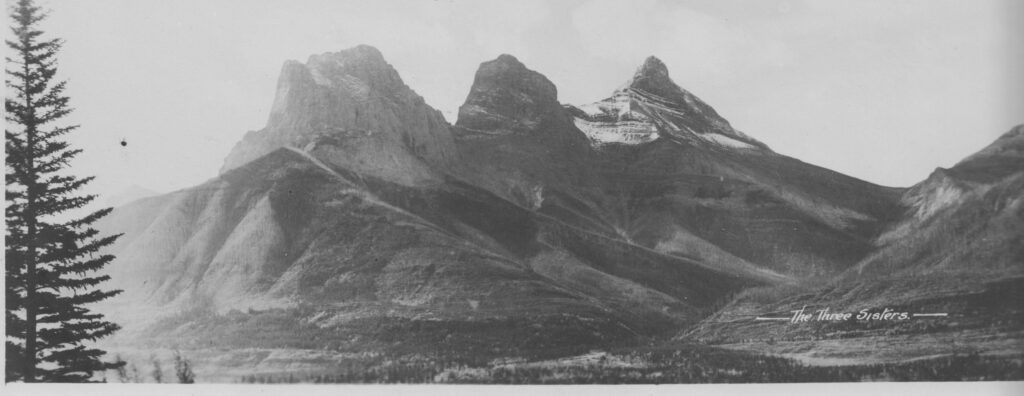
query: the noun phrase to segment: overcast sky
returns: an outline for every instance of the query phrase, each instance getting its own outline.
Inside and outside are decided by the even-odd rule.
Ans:
[[[470,87],[478,64],[508,52],[556,83],[560,101],[579,105],[607,97],[651,54],[664,60],[677,83],[705,100],[736,127],[781,153],[879,184],[904,187],[922,180],[937,166],[947,167],[986,145],[1014,125],[1024,122],[1024,46],[1021,42],[1024,2],[1012,0],[824,1],[776,0],[738,1],[706,0],[684,1],[312,1],[204,0],[200,1],[136,0],[41,0],[53,12],[43,29],[67,40],[59,66],[76,110],[71,120],[82,125],[73,142],[85,151],[73,165],[78,173],[98,175],[95,191],[113,194],[133,184],[164,192],[195,185],[215,176],[226,154],[245,132],[264,126],[282,63],[289,58],[304,61],[310,54],[334,51],[365,43],[377,47],[411,87],[452,122]]]

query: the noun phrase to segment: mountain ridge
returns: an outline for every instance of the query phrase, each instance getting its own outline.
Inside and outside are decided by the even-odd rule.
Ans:
[[[915,231],[927,229],[906,216],[944,198],[926,182],[909,189],[885,188],[776,153],[765,145],[735,129],[710,106],[674,83],[662,61],[650,56],[610,98],[582,107],[560,104],[556,85],[509,54],[481,63],[457,120],[452,126],[407,85],[374,47],[361,46],[284,63],[266,128],[247,134],[230,152],[219,175],[200,186],[142,200],[118,209],[100,225],[104,232],[131,234],[111,248],[119,258],[111,267],[117,284],[139,305],[133,315],[141,322],[119,339],[129,344],[151,337],[165,343],[202,328],[196,343],[224,341],[236,348],[260,347],[261,335],[281,331],[274,343],[294,347],[359,351],[465,347],[492,358],[545,349],[565,353],[672,338],[703,339],[711,329],[728,333],[708,322],[743,307],[750,290],[805,290],[803,285],[846,278],[884,251],[884,242],[903,223]],[[1017,143],[1020,126],[982,154],[935,175],[936,181],[968,175],[970,186],[996,183],[1013,192]],[[238,324],[271,320],[277,327],[264,333]],[[972,195],[975,201],[1017,205],[986,192]],[[989,169],[1000,169],[1010,175],[992,182]],[[942,205],[921,218],[956,211]],[[230,338],[235,330],[252,334],[252,339]]]
[[[949,352],[948,337],[958,334],[960,339],[982,354],[995,355],[1006,353],[1006,343],[1019,343],[1019,329],[1024,320],[1024,312],[1017,303],[1024,278],[1024,198],[1024,152],[1018,149],[1024,141],[1023,126],[1017,126],[988,146],[949,169],[939,168],[923,181],[905,190],[901,198],[907,209],[902,217],[888,226],[875,240],[877,248],[859,262],[823,285],[801,290],[767,290],[742,294],[702,324],[678,337],[730,345],[738,349],[767,351],[802,358],[836,357],[839,362],[870,360],[880,362],[896,361]],[[714,325],[715,321],[734,320],[748,312],[785,314],[802,306],[815,310],[826,306],[833,311],[879,310],[886,308],[911,312],[940,313],[944,319],[917,323],[898,323],[889,328],[858,323],[842,325],[782,326],[751,322],[729,327]],[[795,353],[815,340],[828,343],[837,338],[845,339],[841,350],[827,349],[813,353]],[[895,335],[906,340],[899,350],[887,352],[874,351],[873,345]]]

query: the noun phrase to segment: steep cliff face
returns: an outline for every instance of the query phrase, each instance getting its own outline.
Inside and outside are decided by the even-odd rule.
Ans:
[[[578,186],[586,186],[596,184],[595,176],[587,164],[593,163],[593,153],[582,133],[575,129],[557,99],[557,91],[553,83],[536,71],[531,70],[511,55],[502,55],[495,59],[481,64],[476,74],[473,85],[464,104],[460,107],[459,116],[454,129],[461,161],[456,174],[522,206],[537,208],[552,190],[569,191]]]
[[[555,85],[541,74],[529,69],[513,56],[504,53],[494,60],[482,63],[476,73],[473,84],[465,102],[460,108],[456,126],[472,132],[487,134],[531,133],[538,131],[542,125],[560,122],[562,118]]]
[[[454,148],[449,126],[440,113],[425,103],[423,99],[403,83],[397,72],[384,59],[377,49],[367,46],[359,46],[347,50],[311,56],[305,64],[290,60],[284,64],[278,83],[276,95],[267,124],[263,129],[248,133],[233,149],[225,160],[221,173],[242,165],[283,146],[303,147],[317,136],[356,133],[377,136],[382,146],[390,146],[397,151],[406,151],[435,167],[444,167],[453,160]]]

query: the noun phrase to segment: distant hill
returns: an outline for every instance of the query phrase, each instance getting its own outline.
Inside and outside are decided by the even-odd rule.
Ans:
[[[133,184],[119,192],[108,196],[104,196],[104,205],[110,207],[118,207],[140,199],[154,196],[160,194],[159,192]]]
[[[948,169],[937,168],[927,179],[905,191],[902,200],[908,208],[903,217],[875,239],[876,249],[854,266],[820,286],[800,289],[769,288],[743,294],[695,329],[687,330],[683,338],[730,344],[738,348],[818,358],[842,357],[854,361],[873,360],[890,361],[976,350],[988,354],[1019,353],[1024,312],[1024,182],[1024,126],[1016,126],[989,146]],[[949,316],[896,323],[887,326],[852,323],[829,326],[790,326],[748,320],[753,315],[790,315],[789,311],[806,306],[811,310],[827,307],[834,311],[882,310],[886,308],[913,313],[941,313]],[[835,344],[835,349],[806,349],[800,353],[792,353],[810,341]],[[880,350],[874,346],[879,342],[891,342],[895,335],[902,339],[900,347]],[[768,346],[763,341],[793,340]]]

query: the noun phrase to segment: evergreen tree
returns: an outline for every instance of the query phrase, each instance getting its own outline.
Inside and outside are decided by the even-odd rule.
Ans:
[[[192,365],[190,361],[182,356],[180,352],[176,350],[174,353],[174,365],[175,373],[178,379],[178,382],[184,384],[191,384],[195,382],[195,375],[192,369]]]
[[[120,326],[102,319],[103,315],[92,312],[84,306],[115,296],[120,290],[104,291],[96,287],[110,277],[96,275],[114,256],[98,254],[102,248],[113,243],[120,235],[101,237],[90,225],[110,212],[109,207],[73,220],[59,220],[57,216],[70,217],[68,212],[88,205],[96,196],[75,193],[94,178],[81,178],[61,173],[81,150],[73,149],[61,137],[75,130],[78,126],[54,126],[72,111],[64,94],[66,83],[53,81],[56,73],[56,56],[62,45],[61,39],[44,39],[37,25],[47,16],[30,0],[19,0],[11,9],[13,39],[5,41],[10,50],[6,62],[6,85],[9,93],[5,96],[6,204],[5,266],[6,284],[6,381],[88,382],[94,372],[117,368],[124,363],[109,363],[99,360],[106,352],[83,345],[114,333]]]
[[[163,377],[162,365],[155,355],[150,357],[153,368],[150,374],[156,383],[162,383]]]

